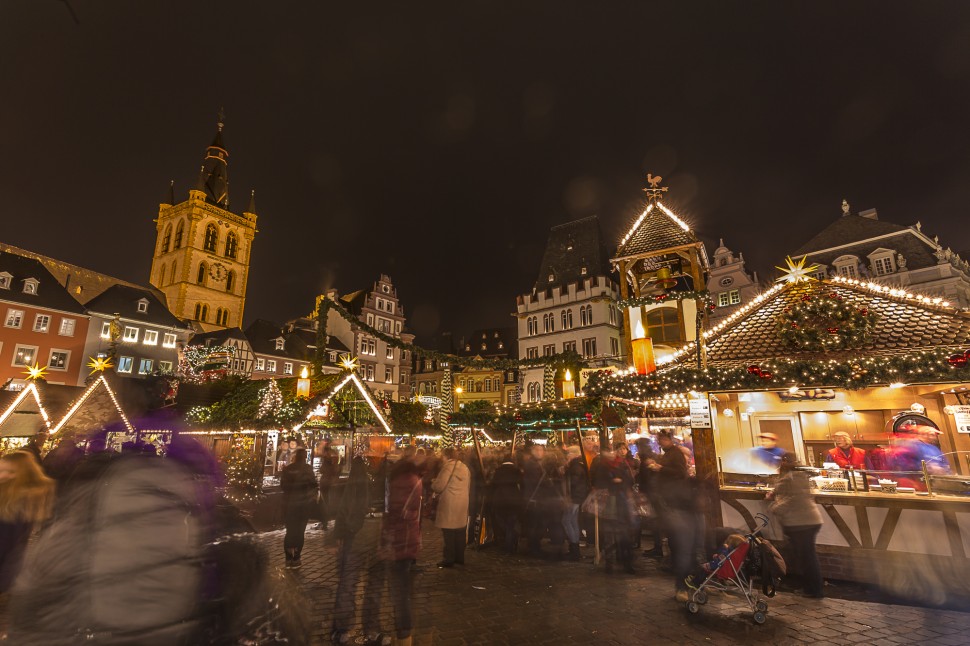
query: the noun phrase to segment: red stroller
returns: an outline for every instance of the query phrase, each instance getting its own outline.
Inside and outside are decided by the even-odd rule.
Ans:
[[[758,536],[768,523],[768,517],[763,514],[757,514],[756,519],[761,524],[745,536],[746,541],[729,552],[721,563],[707,576],[705,580],[691,590],[691,594],[686,604],[688,612],[695,614],[699,612],[700,606],[707,603],[709,590],[735,595],[742,596],[753,614],[753,621],[760,625],[767,620],[768,602],[755,588],[753,580],[755,575],[761,573],[757,563],[767,559],[772,559],[774,555],[762,553],[765,542]]]

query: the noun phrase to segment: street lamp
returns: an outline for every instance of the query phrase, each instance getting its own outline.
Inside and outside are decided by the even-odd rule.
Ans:
[[[460,409],[460,404],[458,400],[458,396],[462,394],[464,390],[461,386],[457,386],[454,390],[456,396],[455,399],[455,404],[454,408],[456,411]]]

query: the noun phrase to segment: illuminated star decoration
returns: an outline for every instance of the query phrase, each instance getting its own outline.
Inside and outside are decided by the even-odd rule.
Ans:
[[[31,380],[35,380],[45,378],[46,376],[47,367],[42,367],[36,363],[32,366],[27,366],[25,371],[27,375],[27,379]]]
[[[113,367],[110,357],[90,357],[87,366],[92,369],[90,374],[92,375],[98,372],[103,372]]]
[[[789,283],[810,282],[818,279],[813,275],[819,270],[818,265],[814,264],[806,266],[807,256],[802,257],[796,262],[789,255],[786,259],[787,267],[775,266],[784,273],[775,281],[779,283]]]
[[[352,358],[348,356],[342,359],[341,362],[342,367],[347,370],[353,372],[358,368],[358,360],[356,357]]]

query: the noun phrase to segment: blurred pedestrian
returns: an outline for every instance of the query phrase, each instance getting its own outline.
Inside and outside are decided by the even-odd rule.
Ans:
[[[522,471],[513,463],[511,455],[508,455],[495,471],[489,487],[489,504],[496,523],[503,533],[505,550],[510,554],[515,554],[518,548],[519,534],[518,524],[522,509]]]
[[[339,456],[333,449],[327,441],[320,452],[319,481],[319,511],[321,524],[320,529],[326,530],[330,519],[334,517],[335,510],[331,508],[332,504],[330,492],[332,487],[339,481],[340,465]]]
[[[767,495],[771,502],[769,510],[781,525],[786,539],[791,546],[794,557],[795,569],[801,574],[805,595],[815,598],[822,598],[824,583],[816,550],[816,539],[822,525],[822,518],[810,487],[809,474],[797,469],[798,464],[796,458],[791,454],[785,454],[780,462],[779,469],[780,476],[773,491]]]
[[[360,554],[354,554],[354,539],[363,525],[365,517],[369,509],[369,480],[366,464],[360,455],[352,460],[349,477],[346,483],[334,491],[339,494],[334,511],[335,515],[334,533],[337,549],[336,559],[338,576],[331,641],[335,644],[348,643],[350,638],[350,625],[354,615],[354,598],[360,570]]]
[[[287,568],[298,568],[302,565],[301,554],[304,545],[306,528],[313,507],[316,503],[318,484],[311,465],[307,463],[307,449],[295,449],[291,463],[283,469],[280,480],[283,496],[283,505],[285,528],[284,547]]]
[[[32,455],[37,460],[38,464],[42,464],[45,451],[45,446],[49,437],[49,433],[42,431],[31,436],[25,445],[22,450],[26,451]]]
[[[50,516],[54,492],[54,481],[45,476],[35,456],[28,451],[16,451],[3,455],[0,459],[0,593],[6,592],[18,574],[32,529]]]
[[[420,520],[422,485],[419,466],[410,460],[401,459],[389,469],[386,511],[382,519],[381,534],[377,557],[370,569],[364,596],[363,629],[368,644],[376,645],[385,643],[381,629],[380,616],[385,581],[389,578],[394,611],[395,643],[401,646],[410,646],[412,642],[413,617],[412,602],[414,572],[411,565],[419,556],[421,546]]]
[[[49,477],[57,482],[58,493],[70,477],[79,463],[84,459],[84,452],[78,445],[73,433],[66,432],[61,435],[60,440],[56,446],[49,451],[43,460],[43,468]]]
[[[443,450],[444,461],[438,474],[432,483],[432,490],[439,494],[438,506],[434,525],[442,530],[443,538],[443,560],[437,564],[439,568],[448,568],[456,564],[464,565],[464,553],[467,540],[466,530],[468,521],[469,499],[471,476],[469,468],[459,460],[455,448],[449,447]]]
[[[687,587],[685,581],[695,566],[694,550],[698,539],[697,534],[698,528],[693,488],[689,475],[689,466],[684,452],[674,443],[672,435],[668,432],[660,432],[658,436],[658,442],[663,454],[657,459],[648,460],[649,468],[656,472],[662,515],[671,555],[673,573],[675,578],[675,595],[677,600],[684,602],[688,599]]]
[[[589,494],[590,488],[587,465],[579,446],[574,445],[567,448],[566,453],[568,461],[564,479],[564,484],[566,491],[566,505],[563,515],[563,525],[568,543],[568,559],[574,561],[580,560],[579,544],[581,535],[579,520],[579,508]]]
[[[533,444],[527,447],[522,467],[523,477],[524,519],[529,555],[538,557],[542,555],[541,542],[546,526],[541,489],[547,478],[543,462],[545,450],[542,444]]]
[[[606,556],[606,568],[608,572],[612,571],[614,560],[618,562],[627,573],[633,574],[632,532],[634,511],[632,496],[632,488],[634,481],[634,476],[627,460],[629,450],[625,442],[615,442],[611,458],[604,460],[604,467],[608,472],[608,496],[605,509],[601,513],[601,526],[605,537],[604,548]]]

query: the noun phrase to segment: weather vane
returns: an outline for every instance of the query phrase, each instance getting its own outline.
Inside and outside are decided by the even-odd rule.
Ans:
[[[661,175],[653,176],[652,173],[648,173],[646,178],[649,187],[642,190],[647,193],[648,198],[651,202],[655,202],[661,198],[663,193],[668,191],[667,187],[661,187],[660,183],[663,179]]]

